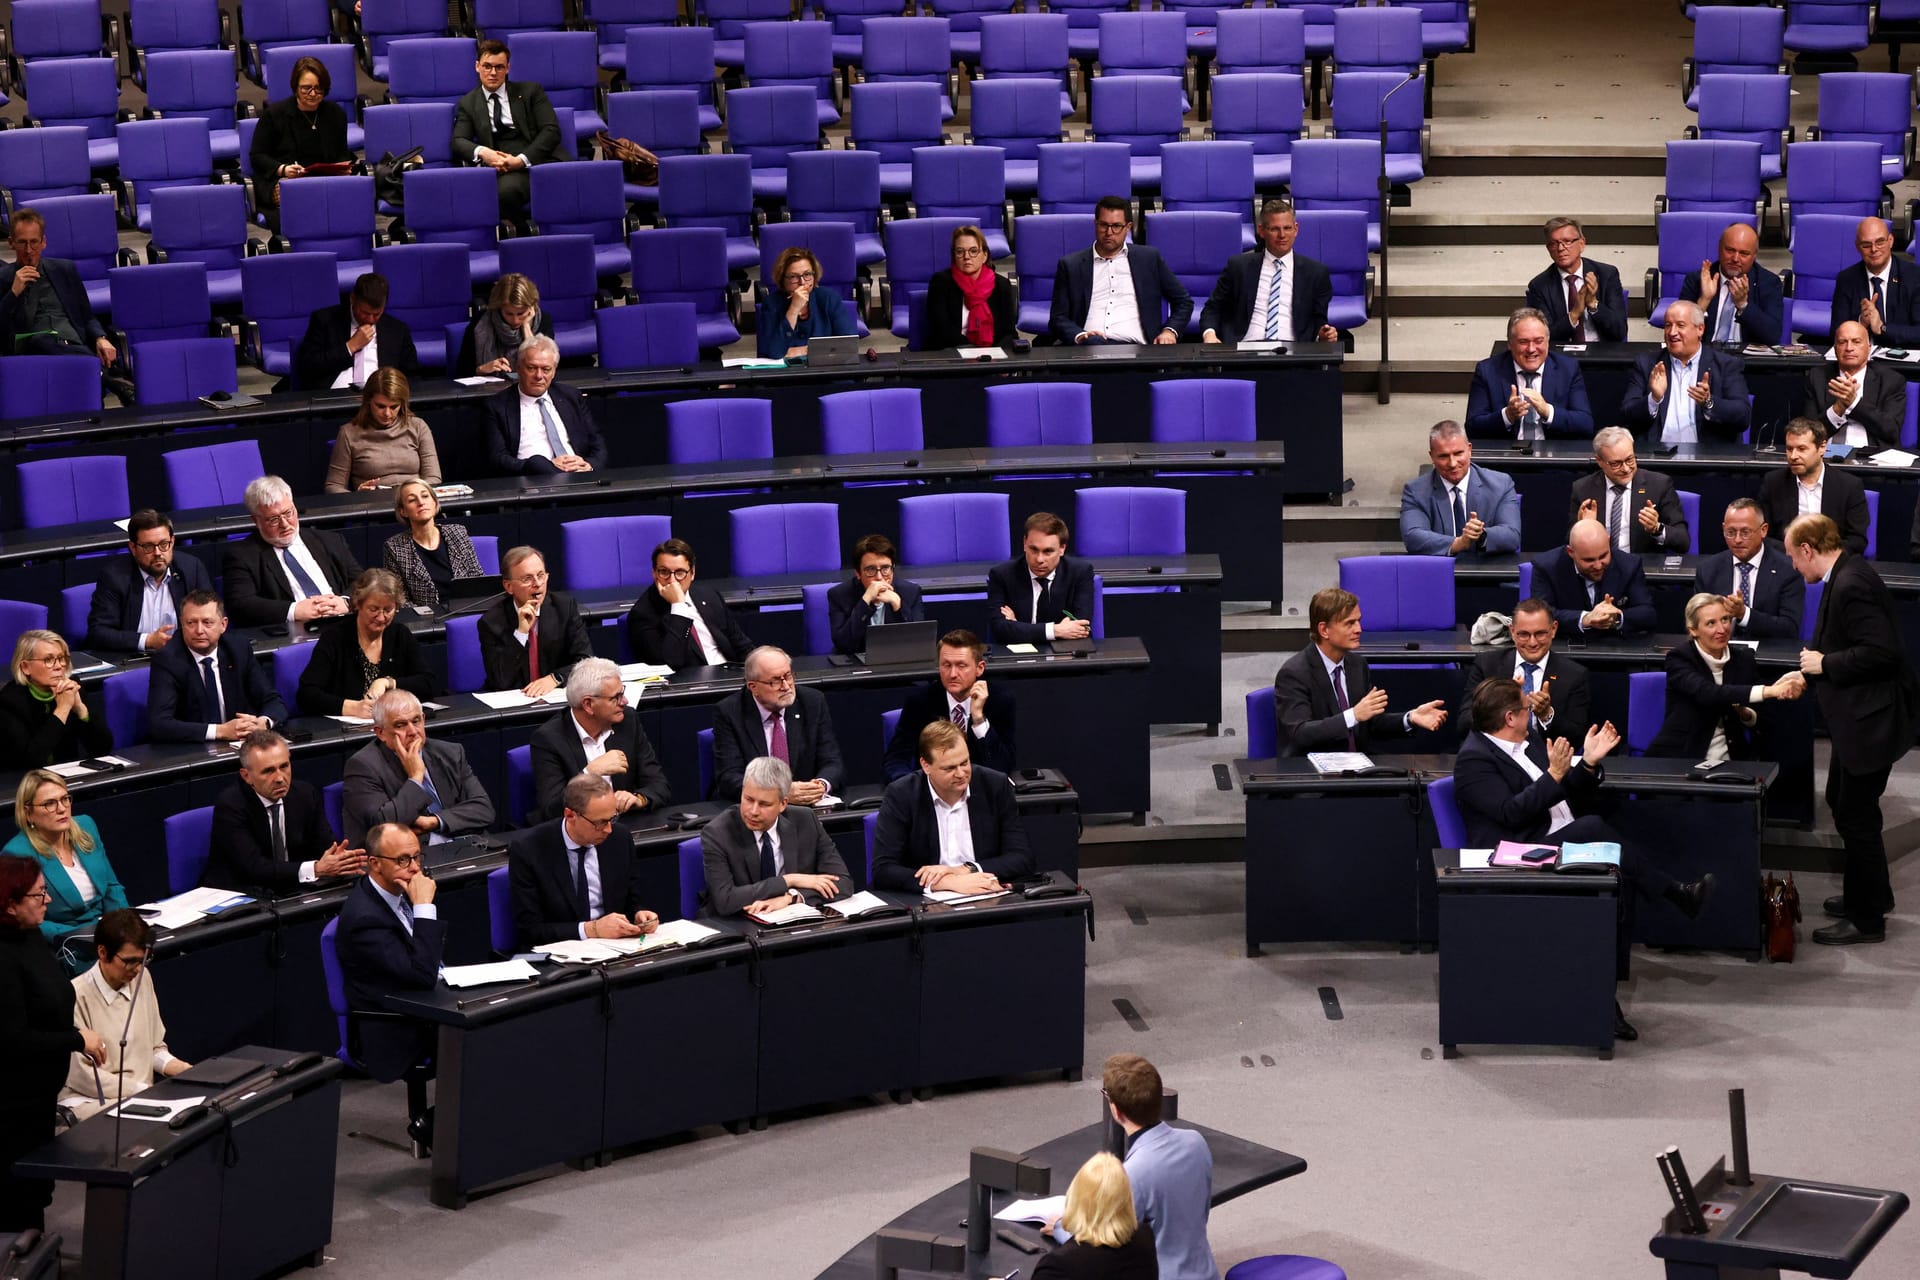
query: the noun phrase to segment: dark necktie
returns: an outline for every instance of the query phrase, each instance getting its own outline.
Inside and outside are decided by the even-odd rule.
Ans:
[[[1332,681],[1338,708],[1344,718],[1351,706],[1344,687],[1343,665],[1336,665],[1332,672]],[[1346,734],[1349,751],[1357,750],[1357,736],[1354,728],[1348,728]]]
[[[951,720],[955,727],[965,731],[969,717],[969,707],[964,704],[957,704],[951,710]]]
[[[770,833],[762,832],[759,842],[759,874],[762,881],[773,879],[778,875]]]
[[[274,802],[269,807],[272,850],[276,861],[284,863],[288,858],[284,832],[282,811],[283,807],[282,802]]]
[[[1523,430],[1530,429],[1537,431],[1541,426],[1541,419],[1529,400],[1528,407],[1523,415],[1522,424]],[[1528,371],[1523,373],[1523,380],[1524,388],[1530,391],[1535,389],[1538,383],[1539,375],[1537,371]]]
[[[1881,280],[1876,275],[1870,279],[1872,294],[1872,299],[1875,311],[1881,315],[1884,321],[1884,298]]]
[[[592,919],[586,867],[587,850],[583,847],[573,849],[574,856],[574,889],[576,910],[581,920]]]
[[[1451,487],[1452,496],[1451,503],[1454,532],[1456,536],[1463,532],[1467,519],[1462,496],[1459,487]]]
[[[497,92],[489,95],[492,130],[496,136],[503,131],[504,126],[501,103],[501,94]]]
[[[791,765],[791,760],[787,734],[784,728],[784,712],[776,712],[768,717],[769,737],[769,752],[773,757]]]
[[[222,724],[226,719],[223,710],[219,687],[214,668],[214,659],[210,656],[200,659],[206,699],[206,712],[209,724]]]
[[[1608,514],[1608,526],[1610,542],[1617,549],[1622,549],[1622,541],[1625,524],[1625,510],[1627,503],[1627,491],[1624,485],[1611,485],[1612,501]]]
[[[541,674],[539,656],[537,616],[535,625],[529,628],[527,647],[530,680],[537,680]]]
[[[1033,621],[1037,624],[1044,623],[1050,620],[1047,616],[1050,610],[1050,575],[1037,578],[1038,590],[1035,599]]]
[[[1751,591],[1751,582],[1752,566],[1750,562],[1738,564],[1738,569],[1740,578],[1739,593],[1747,608],[1751,610],[1753,603]]]
[[[281,558],[293,580],[305,596],[314,597],[329,594],[302,566],[289,547],[280,551]]]
[[[1570,322],[1579,307],[1582,287],[1579,277],[1575,275],[1569,275],[1566,279],[1567,303],[1567,309]],[[1580,338],[1581,332],[1577,329],[1574,335],[1576,342]]]

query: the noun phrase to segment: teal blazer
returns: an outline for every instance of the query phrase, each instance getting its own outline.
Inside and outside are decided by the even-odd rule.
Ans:
[[[44,937],[57,947],[68,934],[95,923],[108,911],[130,906],[125,891],[109,861],[96,825],[90,817],[75,815],[74,822],[92,837],[95,847],[91,853],[75,853],[93,883],[97,896],[90,902],[84,901],[58,858],[40,855],[22,832],[10,840],[0,852],[33,859],[39,863],[50,895],[45,919],[40,927]]]

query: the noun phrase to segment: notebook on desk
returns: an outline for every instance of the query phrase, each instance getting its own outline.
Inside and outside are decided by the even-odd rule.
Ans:
[[[860,657],[863,663],[875,666],[921,662],[934,653],[941,626],[936,620],[919,622],[893,623],[869,628],[867,632],[867,647]]]

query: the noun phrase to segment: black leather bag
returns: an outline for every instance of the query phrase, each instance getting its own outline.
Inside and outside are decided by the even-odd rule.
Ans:
[[[390,152],[385,152],[373,169],[376,199],[396,206],[402,205],[404,199],[403,176],[405,168],[422,164],[423,147],[417,146],[397,157]]]

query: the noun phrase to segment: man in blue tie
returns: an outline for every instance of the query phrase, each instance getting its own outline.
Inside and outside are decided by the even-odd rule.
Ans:
[[[1703,261],[1697,274],[1691,274],[1683,281],[1678,298],[1700,306],[1709,343],[1771,345],[1782,341],[1784,312],[1782,279],[1754,261],[1759,243],[1754,226],[1737,222],[1729,225],[1720,236],[1716,260]]]
[[[816,905],[852,888],[851,877],[834,843],[809,807],[788,805],[794,783],[789,765],[775,757],[762,755],[748,762],[744,772],[739,804],[717,817],[701,831],[707,909],[716,916],[767,913],[798,902]]]
[[[1415,555],[1511,554],[1520,547],[1520,503],[1514,483],[1508,475],[1473,464],[1472,443],[1458,422],[1444,419],[1429,431],[1430,473],[1410,480],[1402,490],[1400,528],[1406,550]]]
[[[416,696],[404,690],[391,690],[372,702],[375,740],[350,758],[343,769],[342,819],[349,845],[360,848],[370,828],[382,823],[400,823],[431,844],[488,830],[496,815],[490,798],[478,781],[460,745],[427,740],[423,708]]]
[[[541,334],[522,345],[517,356],[517,384],[490,397],[484,402],[485,436],[492,469],[498,475],[552,476],[556,472],[581,473],[604,469],[609,464],[606,442],[580,393],[556,381],[560,355],[554,340]]]
[[[1547,602],[1535,597],[1520,602],[1514,609],[1510,628],[1513,650],[1495,649],[1480,654],[1468,665],[1463,695],[1456,709],[1460,723],[1471,723],[1472,691],[1485,679],[1503,677],[1519,682],[1530,709],[1530,733],[1582,742],[1591,717],[1590,683],[1586,669],[1566,656],[1552,651],[1559,627]]]
[[[1198,320],[1203,343],[1339,341],[1339,333],[1327,322],[1332,293],[1330,273],[1324,264],[1293,251],[1299,227],[1290,201],[1275,199],[1263,204],[1255,232],[1263,247],[1229,258]]]
[[[290,486],[279,476],[267,475],[248,483],[243,498],[256,530],[242,540],[228,543],[223,564],[223,583],[228,612],[237,626],[246,627],[313,623],[349,613],[348,591],[362,570],[343,537],[318,527],[303,528]]]
[[[178,632],[152,659],[148,704],[149,733],[155,742],[237,742],[258,729],[270,729],[289,718],[287,709],[261,664],[256,662],[245,639],[228,631],[228,621],[220,596],[209,590],[192,592],[180,603]]]

